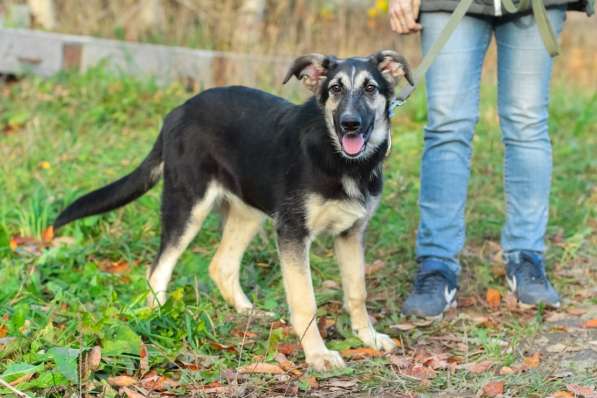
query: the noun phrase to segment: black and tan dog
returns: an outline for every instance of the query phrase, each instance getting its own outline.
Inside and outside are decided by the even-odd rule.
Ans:
[[[390,351],[396,346],[388,336],[375,331],[367,315],[363,245],[363,233],[378,204],[382,189],[382,163],[389,145],[389,103],[398,80],[403,76],[412,84],[408,67],[403,57],[392,51],[382,51],[367,57],[343,59],[317,54],[306,55],[295,60],[283,83],[295,75],[315,94],[302,105],[294,105],[283,99],[258,90],[244,87],[226,87],[207,90],[189,100],[168,115],[153,149],[137,169],[123,178],[78,199],[61,213],[53,225],[57,228],[83,217],[108,211],[131,202],[145,193],[163,176],[162,219],[161,244],[158,255],[148,274],[151,289],[150,304],[165,302],[167,286],[178,258],[200,229],[202,222],[212,209],[220,208],[225,217],[222,241],[209,267],[209,273],[225,299],[239,311],[251,311],[253,306],[241,289],[239,281],[239,268],[244,251],[266,217],[272,218],[275,226],[284,284],[293,327],[301,340],[307,363],[320,370],[344,366],[339,353],[327,349],[317,329],[315,300],[310,273],[309,254],[310,243],[319,233],[328,232],[336,236],[335,250],[341,271],[345,307],[350,314],[353,331],[367,346]]]

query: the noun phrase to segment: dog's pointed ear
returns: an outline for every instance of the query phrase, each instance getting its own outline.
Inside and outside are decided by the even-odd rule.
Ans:
[[[315,53],[311,53],[300,57],[295,60],[289,69],[282,83],[286,84],[290,79],[293,76],[302,81],[305,86],[310,90],[315,93],[317,92],[331,65],[335,62],[336,58]]]
[[[374,54],[369,57],[373,63],[375,63],[384,77],[392,86],[396,86],[401,78],[404,76],[411,86],[414,86],[414,80],[410,70],[410,68],[405,58],[396,52],[391,50],[383,50]]]

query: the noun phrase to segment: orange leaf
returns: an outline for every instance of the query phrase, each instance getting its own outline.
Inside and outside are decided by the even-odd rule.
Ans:
[[[597,328],[597,319],[591,319],[589,320],[588,320],[583,323],[583,327],[586,328]]]
[[[572,393],[565,391],[558,391],[550,395],[550,398],[574,398],[574,396]]]
[[[152,375],[144,378],[141,382],[144,388],[151,390],[165,390],[172,387],[176,387],[178,384],[178,382],[174,380],[164,376],[160,376],[153,374]]]
[[[307,384],[308,384],[311,389],[315,389],[319,388],[319,384],[315,376],[308,376],[301,379],[301,380]]]
[[[108,377],[108,383],[113,386],[122,387],[127,387],[135,384],[139,381],[137,379],[130,376],[124,375],[120,375],[122,376],[118,376]]]
[[[18,244],[14,237],[10,239],[9,245],[12,251],[16,251]]]
[[[540,363],[541,355],[538,351],[532,355],[524,358],[523,363],[527,368],[532,369],[536,368],[538,367]]]
[[[260,362],[257,362],[252,364],[246,365],[238,369],[238,372],[242,374],[245,373],[251,373],[274,374],[285,374],[284,370],[278,365]]]
[[[493,288],[489,288],[487,291],[486,296],[486,301],[489,306],[490,307],[494,309],[498,309],[501,300],[501,296],[498,290]]]
[[[298,377],[302,376],[302,373],[293,362],[288,360],[284,354],[280,353],[278,353],[275,357],[275,359],[283,370],[293,375]]]
[[[117,274],[123,273],[128,271],[129,269],[129,263],[125,261],[121,261],[113,262],[107,260],[99,263],[98,265],[101,270],[105,272]]]
[[[491,397],[496,397],[504,393],[504,382],[502,381],[494,381],[486,384],[483,388],[483,392],[486,396]]]
[[[285,355],[291,355],[300,348],[300,345],[295,343],[279,343],[277,347],[277,351]]]
[[[48,226],[42,233],[42,241],[48,243],[52,241],[54,237],[54,231],[53,226]]]
[[[8,333],[8,330],[6,326],[0,325],[0,338],[1,338],[5,337]]]
[[[236,347],[234,346],[221,344],[221,343],[213,341],[211,341],[210,344],[211,347],[217,350],[222,351],[232,352],[236,352]]]
[[[362,347],[364,348],[347,349],[340,352],[341,356],[346,358],[353,359],[359,359],[382,356],[381,352],[375,349],[368,347]]]

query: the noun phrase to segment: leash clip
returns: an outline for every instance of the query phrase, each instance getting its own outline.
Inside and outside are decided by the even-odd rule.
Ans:
[[[401,107],[405,104],[406,100],[398,97],[394,97],[390,102],[388,113],[389,118],[392,118],[395,114],[397,108]]]

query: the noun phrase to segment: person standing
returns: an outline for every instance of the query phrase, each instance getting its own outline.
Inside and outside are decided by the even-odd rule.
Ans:
[[[544,242],[548,216],[552,161],[551,143],[548,133],[548,108],[552,63],[536,24],[531,10],[510,14],[505,11],[500,0],[475,0],[426,74],[426,91],[428,118],[424,131],[424,149],[422,157],[419,207],[420,219],[416,242],[416,253],[419,266],[412,291],[402,306],[402,314],[438,318],[454,303],[461,269],[457,258],[465,242],[465,208],[471,159],[473,132],[479,116],[479,97],[482,66],[491,38],[495,35],[497,46],[498,93],[497,105],[503,143],[505,147],[504,176],[506,203],[506,221],[501,234],[501,243],[506,264],[506,280],[520,303],[531,305],[542,303],[556,308],[560,303],[560,296],[551,284],[545,271]],[[389,8],[391,28],[400,35],[421,32],[422,52],[426,53],[437,39],[459,0],[390,0]],[[590,16],[594,9],[594,0],[544,0],[547,16],[554,32],[558,37],[565,22],[567,9],[585,10]]]

